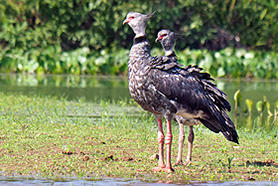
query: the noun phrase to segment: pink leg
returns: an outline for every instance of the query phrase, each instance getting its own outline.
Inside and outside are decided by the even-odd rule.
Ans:
[[[190,129],[188,137],[188,151],[187,158],[185,164],[187,164],[191,163],[192,152],[194,137],[193,126],[190,126]]]
[[[179,141],[178,154],[176,162],[174,165],[178,165],[181,164],[182,160],[182,154],[183,144],[185,139],[184,130],[184,125],[179,122],[180,133],[179,134]]]
[[[164,144],[164,136],[162,124],[162,120],[161,119],[157,119],[158,125],[158,135],[159,151],[159,163],[158,167],[153,168],[154,171],[161,171],[164,167],[165,169],[164,158],[163,148]]]
[[[167,158],[166,167],[162,169],[164,170],[163,171],[170,173],[174,171],[173,167],[172,169],[171,160],[171,152],[172,136],[171,125],[171,121],[169,120],[167,120],[167,132],[165,141],[167,146]]]

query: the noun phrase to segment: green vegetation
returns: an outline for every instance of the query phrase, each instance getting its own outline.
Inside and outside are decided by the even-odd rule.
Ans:
[[[208,71],[211,75],[215,77],[220,77],[245,78],[264,78],[268,79],[273,78],[278,78],[278,56],[277,52],[253,51],[248,51],[245,49],[237,49],[227,48],[220,51],[215,52],[201,51],[200,50],[194,51],[185,50],[177,53],[181,60],[186,62],[186,65],[192,64],[196,64]]]
[[[233,0],[225,1],[194,1],[190,0],[160,1],[142,1],[138,2],[118,0],[108,1],[100,0],[96,1],[84,0],[80,1],[52,0],[43,1],[39,0],[5,0],[0,2],[0,72],[22,72],[44,74],[52,73],[57,74],[67,73],[72,74],[127,74],[128,50],[132,43],[133,33],[128,26],[122,26],[122,22],[129,11],[149,12],[155,10],[156,14],[149,24],[147,32],[152,48],[158,48],[161,52],[161,46],[153,44],[158,31],[164,27],[180,34],[183,39],[179,39],[176,46],[180,59],[187,64],[198,64],[203,67],[215,77],[240,77],[277,78],[277,55],[274,51],[278,49],[278,42],[276,38],[278,31],[277,14],[278,6],[275,0],[237,1]],[[230,49],[235,47],[243,49]]]
[[[259,116],[262,116],[265,110],[268,116],[272,116],[274,115],[276,119],[276,117],[278,114],[278,101],[274,101],[273,105],[268,101],[266,96],[262,96],[263,99],[256,102],[256,108]],[[241,90],[237,90],[234,95],[235,108],[234,109],[234,114],[237,114],[238,107],[240,107],[242,99],[242,97],[240,91]],[[245,113],[249,113],[247,114],[252,115],[253,105],[254,102],[253,101],[249,99],[245,99],[245,103],[247,107],[242,110]],[[271,107],[273,108],[273,112],[272,113]]]
[[[64,98],[32,96],[15,96],[1,93],[0,100],[1,113],[0,120],[0,146],[1,176],[13,176],[22,175],[53,178],[67,176],[88,177],[115,177],[154,180],[182,182],[196,180],[240,181],[253,180],[277,181],[278,163],[278,152],[272,149],[278,149],[276,130],[263,131],[258,128],[248,131],[242,128],[238,129],[240,140],[240,146],[224,140],[223,135],[211,132],[202,126],[195,126],[195,137],[193,153],[193,164],[175,167],[175,172],[172,174],[152,172],[152,168],[157,166],[157,160],[152,160],[148,158],[157,153],[158,148],[157,141],[157,127],[154,117],[135,105],[133,101],[120,100],[116,102],[97,100],[93,103],[89,103],[82,99],[70,101]],[[178,139],[178,125],[173,124],[173,159],[177,155]],[[276,119],[276,128],[278,124]]]
[[[268,100],[266,96],[262,96],[262,98],[256,102],[248,98],[243,101],[242,96],[240,90],[239,90],[235,92],[234,97],[234,122],[237,127],[243,129],[248,132],[255,130],[265,130],[269,131],[273,129],[277,130],[278,120],[277,121],[278,111],[278,101],[273,102],[273,103],[269,101]],[[254,108],[255,106],[256,110],[252,108]]]
[[[2,47],[30,49],[35,48],[46,48],[50,45],[57,45],[62,46],[64,50],[87,47],[96,50],[110,48],[118,49],[120,47],[128,48],[131,44],[130,42],[133,35],[132,31],[127,27],[122,27],[122,22],[126,15],[130,11],[137,11],[145,13],[155,10],[156,14],[152,20],[148,27],[149,37],[153,44],[158,31],[163,28],[167,28],[182,34],[185,38],[185,42],[178,44],[182,49],[188,47],[193,48],[207,47],[208,42],[214,42],[216,38],[221,39],[234,38],[247,47],[263,47],[267,49],[274,49],[278,47],[278,42],[276,38],[278,31],[277,14],[278,6],[275,0],[237,1],[233,0],[223,1],[201,1],[183,0],[167,1],[163,2],[159,1],[149,1],[143,0],[137,3],[132,1],[116,0],[109,1],[101,0],[97,1],[83,0],[49,0],[45,1],[35,0],[11,0],[0,2],[0,18],[1,30],[0,39]],[[223,32],[225,36],[218,37]]]
[[[127,66],[129,50],[123,49],[112,53],[104,49],[99,52],[93,51],[88,48],[81,48],[71,51],[64,51],[59,47],[55,47],[49,46],[47,49],[43,50],[32,49],[24,52],[24,50],[5,50],[0,52],[0,59],[2,59],[0,65],[0,72],[19,72],[43,74],[65,74],[65,73],[78,75],[79,74],[99,74],[122,75],[127,75]],[[249,51],[245,49],[237,49],[228,48],[215,52],[210,52],[206,50],[192,50],[186,49],[182,51],[176,51],[182,65],[198,65],[208,72],[214,77],[245,78],[264,78],[269,79],[278,78],[278,53],[271,51]],[[164,55],[161,49],[152,49],[152,55]]]
[[[70,51],[64,51],[58,46],[50,46],[45,49],[32,49],[25,51],[23,49],[13,50],[5,50],[0,53],[0,60],[2,56],[2,59],[0,65],[0,72],[6,72],[10,73],[12,72],[23,73],[21,72],[27,73],[48,74],[50,73],[55,74],[72,74],[76,75],[83,74],[108,74],[112,75],[127,74],[127,68],[128,56],[129,50],[120,50],[116,53],[110,53],[106,50],[103,50],[100,52],[93,51],[86,47]]]

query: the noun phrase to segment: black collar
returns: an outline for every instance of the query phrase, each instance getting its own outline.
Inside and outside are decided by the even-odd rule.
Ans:
[[[147,36],[141,36],[137,38],[134,38],[134,44],[138,44],[138,43],[147,41]]]
[[[166,57],[168,57],[173,58],[171,57],[176,57],[176,56],[175,52],[172,52],[171,54]]]

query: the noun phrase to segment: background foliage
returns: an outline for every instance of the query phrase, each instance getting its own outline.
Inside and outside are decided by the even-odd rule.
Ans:
[[[175,31],[183,38],[178,40],[176,48],[181,51],[187,48],[194,49],[207,49],[203,52],[198,50],[193,52],[215,57],[211,59],[219,59],[212,53],[219,51],[221,57],[230,55],[225,55],[225,47],[252,49],[257,50],[261,49],[270,51],[264,53],[271,57],[269,66],[273,66],[272,56],[277,57],[271,52],[278,48],[278,42],[277,38],[278,28],[277,16],[278,5],[275,0],[244,0],[240,1],[232,0],[221,1],[213,0],[201,1],[197,0],[151,1],[143,0],[139,2],[118,0],[43,0],[5,0],[0,2],[0,42],[1,46],[0,65],[2,72],[26,72],[49,73],[72,73],[76,74],[85,73],[92,74],[96,73],[117,74],[126,73],[127,51],[132,43],[133,34],[129,26],[122,26],[122,22],[129,11],[136,11],[147,13],[154,10],[157,12],[148,24],[147,32],[152,47],[159,47],[154,41],[157,33],[160,29],[165,28]],[[229,67],[219,60],[216,65],[221,66],[219,73]],[[257,60],[265,59],[265,56],[260,56],[261,52],[254,51],[254,56],[261,57]],[[238,66],[246,67],[245,62],[239,62]],[[242,76],[250,74],[245,71],[238,73]],[[184,57],[182,52],[180,58],[189,57],[186,53]],[[270,77],[277,77],[277,75],[270,75]],[[225,75],[231,75],[228,71]],[[255,72],[251,74],[256,76]]]

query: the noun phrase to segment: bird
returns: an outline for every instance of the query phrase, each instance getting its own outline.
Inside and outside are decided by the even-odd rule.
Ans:
[[[154,13],[142,14],[138,12],[129,12],[122,24],[128,24],[132,29],[135,35],[133,40],[133,44],[129,52],[128,71],[128,77],[129,91],[132,98],[145,110],[153,113],[157,120],[158,126],[159,161],[157,167],[153,168],[154,171],[164,171],[170,173],[174,171],[171,162],[171,149],[173,134],[172,136],[171,121],[176,116],[180,116],[189,119],[197,119],[208,128],[212,131],[217,133],[221,132],[227,139],[238,144],[238,136],[234,125],[226,112],[230,110],[231,106],[226,99],[226,94],[219,90],[211,80],[209,74],[199,72],[188,67],[184,68],[175,61],[158,56],[152,56],[150,53],[150,45],[145,31],[147,23]],[[165,136],[163,131],[162,120],[163,116],[166,120],[167,131]],[[166,165],[164,162],[164,139],[167,149]],[[205,81],[200,81],[200,78],[209,79]]]
[[[174,165],[184,164],[185,165],[191,163],[192,159],[192,150],[193,146],[194,136],[193,126],[201,124],[200,120],[194,119],[188,119],[177,115],[177,116],[174,117],[174,120],[178,122],[180,131],[179,134],[179,142],[177,159],[175,164]],[[164,50],[165,53],[166,54],[162,57],[167,58],[163,60],[171,59],[173,62],[177,62],[177,57],[174,51],[174,47],[176,38],[177,37],[175,33],[169,30],[163,29],[158,32],[157,37],[155,41],[160,42]],[[182,157],[182,152],[183,144],[185,139],[184,130],[184,125],[189,126],[188,143],[188,151],[186,160],[183,164]],[[202,69],[196,66],[190,67],[192,71],[193,70],[194,70],[198,72],[202,70]],[[208,75],[205,77],[209,77]]]

